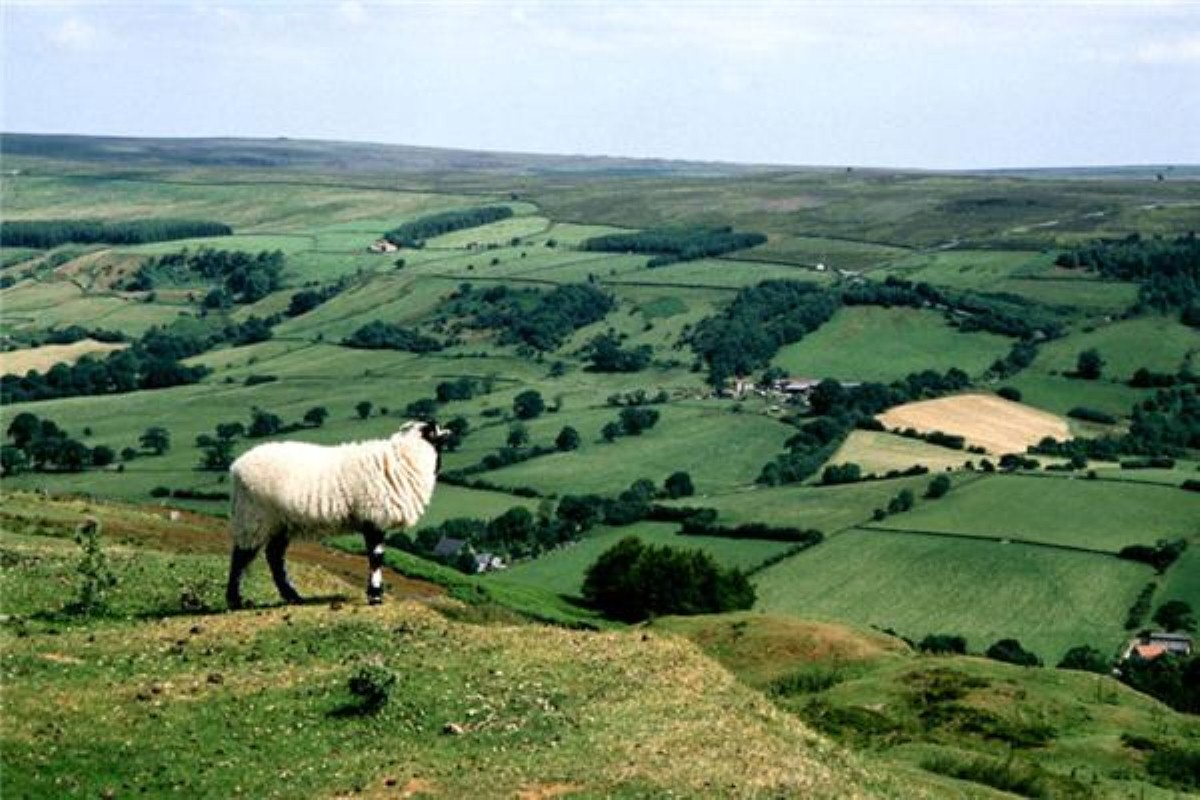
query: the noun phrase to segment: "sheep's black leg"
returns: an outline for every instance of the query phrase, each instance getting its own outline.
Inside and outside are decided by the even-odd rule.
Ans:
[[[286,531],[280,531],[271,538],[266,547],[266,558],[275,584],[280,595],[285,602],[295,604],[302,602],[302,598],[290,581],[287,571],[285,559],[286,551],[290,541]]]
[[[362,528],[365,543],[369,561],[370,572],[367,591],[368,604],[375,605],[382,603],[383,591],[383,580],[382,571],[385,548],[384,543],[384,532],[374,524],[366,523]]]
[[[244,604],[241,594],[241,585],[243,576],[246,569],[258,553],[258,548],[241,548],[235,546],[232,551],[226,595],[228,607],[234,610],[242,608]]]

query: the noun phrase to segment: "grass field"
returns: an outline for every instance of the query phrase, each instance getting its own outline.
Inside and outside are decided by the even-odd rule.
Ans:
[[[936,431],[965,437],[968,443],[984,447],[991,453],[1021,453],[1047,436],[1060,440],[1070,439],[1070,430],[1066,420],[1044,411],[992,395],[972,393],[910,403],[892,408],[877,416],[878,420],[891,430],[911,428],[927,433]]]
[[[857,430],[851,432],[843,444],[829,460],[830,464],[856,463],[867,473],[884,474],[891,470],[901,470],[917,465],[923,465],[933,471],[961,468],[965,461],[978,458],[973,454],[942,447],[884,432]]]
[[[760,487],[736,492],[677,501],[681,505],[701,505],[717,509],[723,524],[758,522],[776,525],[818,529],[829,535],[868,521],[874,509],[886,507],[889,499],[905,488],[920,496],[931,479],[930,475],[905,478],[829,486],[794,485],[770,488]],[[963,476],[957,475],[952,479],[963,480]]]
[[[492,574],[491,580],[532,585],[566,595],[578,596],[586,571],[602,553],[627,536],[633,536],[648,544],[698,550],[708,553],[722,566],[748,570],[757,566],[769,558],[785,551],[791,546],[787,543],[756,540],[739,540],[697,536],[682,536],[677,533],[678,524],[643,522],[624,527],[601,529],[589,533],[580,541],[535,559],[519,563],[504,571]]]
[[[1025,540],[1115,552],[1128,544],[1152,544],[1159,539],[1193,538],[1197,535],[1196,520],[1200,519],[1200,496],[1172,488],[1128,482],[1089,481],[1084,479],[994,475],[955,489],[939,501],[922,504],[909,513],[892,517],[881,524],[895,528]]]
[[[1038,547],[914,534],[853,530],[763,571],[757,576],[758,608],[770,612],[839,620],[892,629],[915,640],[933,632],[966,635],[970,647],[978,652],[1000,638],[1014,637],[1047,660],[1056,660],[1072,645],[1089,644],[1107,652],[1114,651],[1124,638],[1123,623],[1127,609],[1153,572],[1149,567],[1103,555],[1057,551]]]
[[[774,420],[754,414],[735,414],[711,406],[662,406],[662,418],[654,428],[638,436],[620,437],[611,444],[597,443],[600,425],[618,417],[618,409],[609,409],[592,426],[578,428],[588,446],[569,453],[553,454],[485,474],[488,480],[506,487],[531,486],[543,492],[570,492],[615,493],[639,478],[648,477],[658,483],[677,469],[689,472],[700,495],[752,484],[764,464],[781,449],[791,430]],[[570,417],[562,416],[562,423],[567,423]],[[582,483],[578,476],[589,476]]]
[[[1041,348],[1033,369],[1040,372],[1066,374],[1075,370],[1077,357],[1083,350],[1096,349],[1106,361],[1103,376],[1108,379],[1127,380],[1139,368],[1143,367],[1156,372],[1174,372],[1200,364],[1200,335],[1173,318],[1157,317],[1143,317],[1115,322],[1050,342]]]
[[[832,320],[799,342],[784,347],[771,362],[793,375],[820,378],[830,377],[850,381],[891,381],[925,369],[943,371],[955,366],[971,374],[979,374],[1008,349],[1006,340],[996,335],[984,333],[961,333],[950,327],[937,312],[903,308],[847,307],[837,312]]]

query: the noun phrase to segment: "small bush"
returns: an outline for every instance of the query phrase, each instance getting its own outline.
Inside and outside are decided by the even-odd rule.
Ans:
[[[965,759],[946,755],[941,755],[921,761],[921,768],[931,772],[992,787],[999,790],[1033,798],[1042,798],[1051,796],[1045,781],[1035,770],[1010,763],[984,758]]]
[[[938,634],[931,634],[924,637],[916,646],[923,652],[938,654],[948,653],[963,654],[967,653],[967,643],[965,637],[960,635]]]
[[[107,560],[101,546],[101,530],[99,520],[88,519],[78,527],[74,537],[82,552],[75,569],[78,580],[75,600],[67,607],[70,612],[85,615],[94,615],[102,613],[107,609],[107,594],[117,583],[117,579],[108,566]]]
[[[1037,655],[1024,649],[1016,639],[1002,639],[990,646],[985,653],[987,657],[995,660],[1022,666],[1042,666],[1042,661]]]
[[[368,663],[360,666],[353,672],[348,681],[348,689],[359,700],[359,709],[365,713],[375,713],[386,705],[390,697],[390,693],[397,681],[395,673],[379,663]]]

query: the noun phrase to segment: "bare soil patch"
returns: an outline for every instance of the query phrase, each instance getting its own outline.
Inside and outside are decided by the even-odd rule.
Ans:
[[[0,354],[0,373],[24,375],[29,369],[44,372],[57,363],[74,363],[86,354],[97,354],[102,355],[128,347],[127,343],[107,343],[87,338],[71,344],[54,344],[12,351]]]
[[[1070,439],[1070,429],[1065,419],[1048,412],[988,394],[966,394],[904,404],[878,415],[877,419],[890,429],[913,428],[922,432],[939,431],[964,437],[970,444],[982,446],[992,454],[1021,453],[1047,436],[1061,440]]]

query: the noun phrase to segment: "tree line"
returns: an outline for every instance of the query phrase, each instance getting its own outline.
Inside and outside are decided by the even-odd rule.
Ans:
[[[224,223],[212,221],[165,218],[121,221],[109,221],[93,219],[9,220],[0,222],[0,246],[46,249],[69,243],[88,244],[138,244],[179,239],[227,236],[233,233],[232,228]]]
[[[587,239],[582,244],[580,248],[587,251],[653,254],[646,266],[653,268],[683,261],[697,260],[753,247],[765,243],[768,237],[760,233],[736,231],[730,227],[688,226],[660,228],[637,232],[608,234]]]
[[[508,218],[514,215],[512,209],[506,206],[482,206],[471,208],[430,214],[400,225],[386,232],[383,238],[397,246],[417,248],[423,247],[426,239],[451,232],[480,226]]]
[[[1183,323],[1200,328],[1200,239],[1192,232],[1173,238],[1145,238],[1136,233],[1119,240],[1102,240],[1059,253],[1055,263],[1064,268],[1090,270],[1112,280],[1136,282],[1139,286],[1139,298],[1133,310],[1181,311]]]

